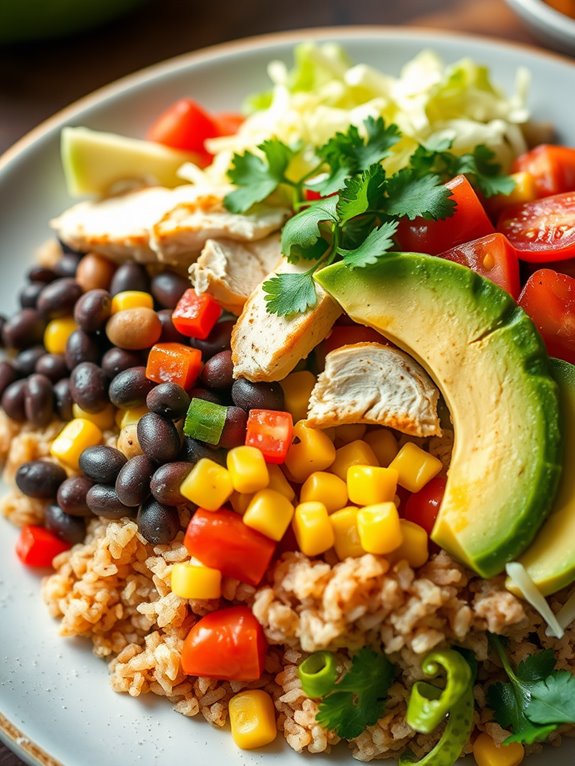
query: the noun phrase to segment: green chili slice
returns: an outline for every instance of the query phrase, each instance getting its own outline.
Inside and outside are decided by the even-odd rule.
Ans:
[[[311,698],[320,698],[332,691],[337,677],[337,670],[334,655],[326,651],[319,651],[312,654],[301,663],[298,668],[298,673],[304,693]]]
[[[189,407],[186,417],[183,429],[186,436],[214,445],[218,445],[226,420],[227,407],[205,400],[197,398],[193,398]]]

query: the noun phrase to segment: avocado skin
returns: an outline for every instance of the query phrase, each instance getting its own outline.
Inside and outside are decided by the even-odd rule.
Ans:
[[[550,373],[549,359],[539,335],[531,320],[504,290],[465,267],[433,256],[415,253],[388,253],[372,266],[351,271],[341,263],[324,268],[315,278],[355,321],[372,326],[419,360],[438,384],[452,413],[456,439],[444,498],[432,536],[437,543],[485,578],[501,573],[506,563],[517,558],[529,545],[551,509],[562,468],[558,389]],[[500,407],[494,389],[499,388],[506,405]]]

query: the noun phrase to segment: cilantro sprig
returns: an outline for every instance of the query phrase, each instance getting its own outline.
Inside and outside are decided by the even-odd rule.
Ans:
[[[532,655],[524,660],[514,669],[509,662],[501,639],[491,635],[490,640],[510,681],[492,684],[487,691],[487,704],[493,711],[495,719],[502,727],[511,730],[512,734],[505,740],[505,744],[516,742],[528,744],[544,740],[562,724],[575,722],[575,676],[567,670],[555,670],[556,661],[553,651],[549,649]]]
[[[382,164],[402,136],[396,124],[386,125],[382,118],[367,117],[361,129],[353,125],[345,132],[339,132],[315,151],[317,164],[296,180],[290,174],[290,168],[299,151],[274,138],[261,143],[257,151],[234,155],[228,175],[237,188],[226,196],[224,204],[233,213],[246,213],[277,192],[288,193],[295,213],[286,223],[281,234],[282,251],[290,263],[301,265],[301,270],[276,275],[263,283],[268,312],[286,316],[305,312],[316,304],[317,296],[313,273],[340,258],[350,269],[363,268],[374,263],[395,247],[394,238],[401,220],[421,218],[432,220],[446,219],[454,213],[456,205],[444,183],[456,175],[464,173],[485,196],[509,193],[513,187],[513,180],[502,174],[491,150],[481,144],[470,153],[459,155],[452,152],[450,142],[442,141],[433,146],[417,146],[406,167],[388,175]]]

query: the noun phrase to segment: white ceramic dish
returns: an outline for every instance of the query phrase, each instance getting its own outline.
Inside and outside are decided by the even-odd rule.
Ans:
[[[534,35],[545,44],[561,52],[575,54],[575,20],[554,9],[543,0],[507,0],[508,5],[521,17],[530,28]]]
[[[468,55],[489,65],[501,86],[511,89],[517,65],[528,65],[534,75],[531,104],[535,116],[555,123],[561,140],[575,144],[575,102],[565,98],[575,82],[575,66],[557,57],[477,39],[373,27],[289,33],[221,46],[159,65],[102,90],[53,118],[20,142],[0,160],[0,207],[1,255],[0,304],[4,313],[15,309],[17,291],[36,246],[49,237],[48,220],[68,205],[58,154],[59,131],[64,124],[82,125],[138,136],[161,109],[177,97],[191,94],[209,108],[230,110],[238,107],[245,95],[266,86],[266,64],[273,58],[291,59],[292,46],[303,38],[334,39],[343,42],[353,59],[373,64],[393,73],[422,48],[433,48],[451,61]],[[346,748],[305,761],[281,741],[259,752],[237,751],[228,732],[216,730],[201,720],[190,720],[173,712],[168,702],[157,698],[133,699],[113,693],[108,684],[106,664],[93,656],[86,641],[61,639],[40,598],[40,577],[21,566],[13,551],[17,533],[6,521],[0,520],[0,736],[29,763],[56,766],[128,766],[185,763],[239,766],[267,763],[289,766],[312,762],[318,766],[353,762]],[[571,766],[575,761],[575,744],[567,741],[562,748],[528,760],[530,766]]]

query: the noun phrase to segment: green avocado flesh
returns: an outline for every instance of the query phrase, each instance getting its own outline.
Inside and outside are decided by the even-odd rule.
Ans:
[[[455,440],[445,493],[431,539],[483,577],[494,576],[526,549],[552,507],[562,466],[558,391],[549,369],[549,360],[540,337],[529,318],[505,291],[466,267],[432,256],[414,253],[389,253],[372,266],[351,271],[340,262],[321,270],[316,276],[317,281],[355,321],[373,327],[420,362],[439,386],[450,410],[455,432]]]

